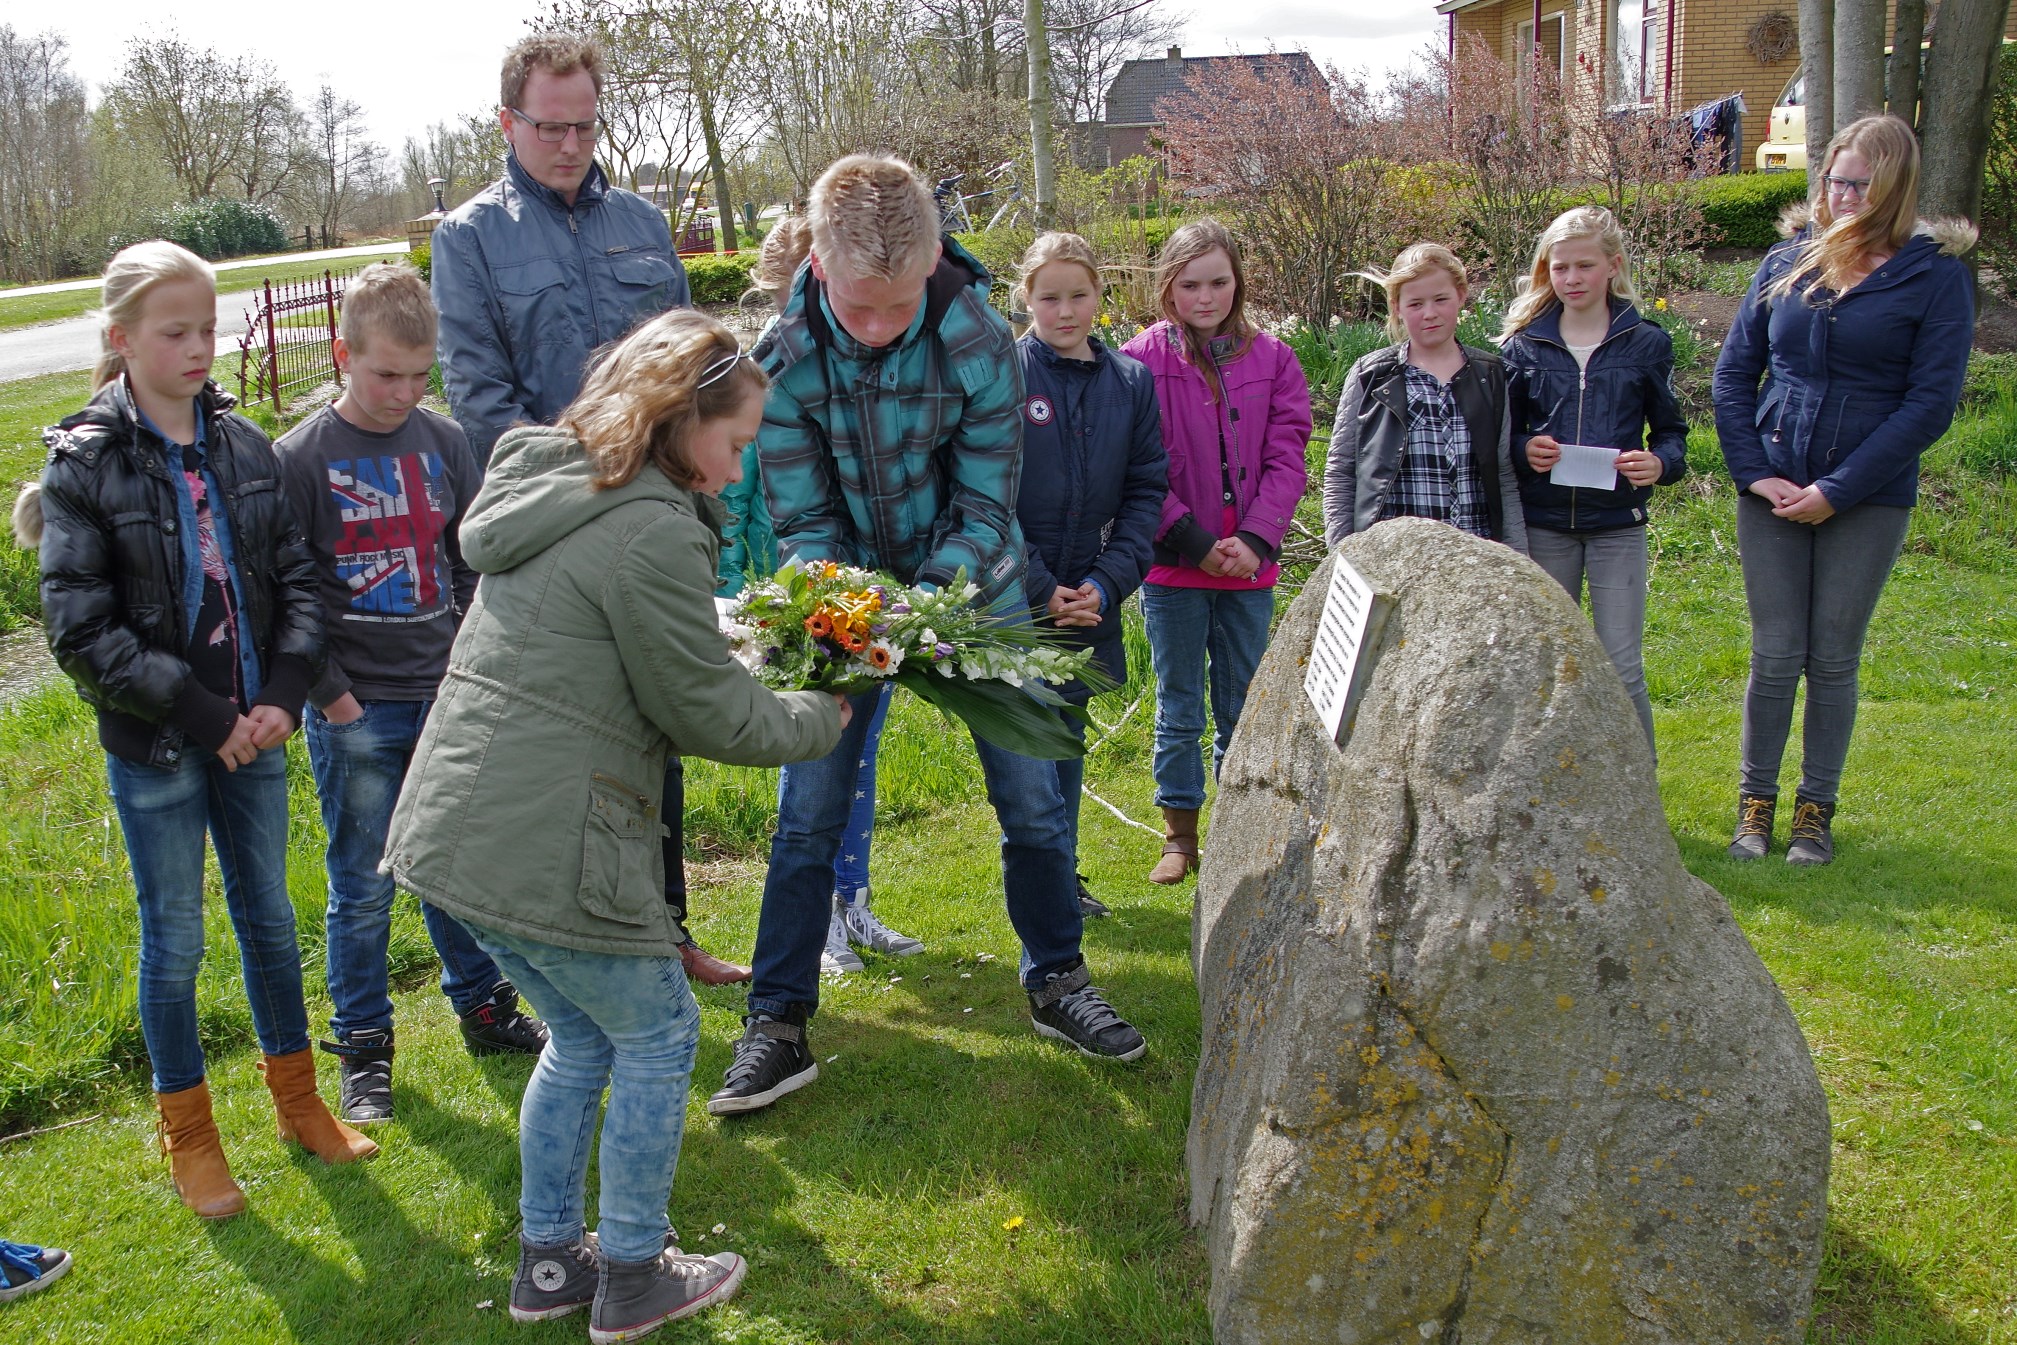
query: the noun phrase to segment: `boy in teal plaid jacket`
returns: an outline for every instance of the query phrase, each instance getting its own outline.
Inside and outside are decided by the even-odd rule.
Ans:
[[[907,164],[889,157],[849,156],[828,167],[809,196],[812,254],[776,324],[754,353],[773,381],[757,446],[780,562],[830,560],[890,571],[909,584],[944,585],[964,569],[990,605],[1021,607],[1025,544],[1014,514],[1021,463],[1024,388],[1010,330],[987,304],[990,275],[953,240],[941,239],[930,191]],[[758,932],[748,1016],[723,1088],[708,1103],[715,1115],[756,1110],[817,1078],[804,1027],[817,1004],[819,955],[830,923],[832,867],[851,802],[852,780],[873,704],[864,696],[832,756],[785,768]],[[1068,815],[1051,767],[974,739],[999,821],[1008,912],[1030,963],[1024,977],[1036,1030],[1097,1057],[1133,1060],[1147,1047],[1094,986],[1080,952],[1082,925]]]

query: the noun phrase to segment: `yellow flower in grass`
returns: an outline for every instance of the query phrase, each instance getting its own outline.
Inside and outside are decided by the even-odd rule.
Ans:
[[[1655,300],[1654,304],[1655,310],[1665,312],[1668,308],[1668,300],[1664,297],[1660,297]]]
[[[1024,1216],[1020,1215],[1016,1215],[1004,1222],[1002,1226],[1005,1230],[1013,1232],[1021,1227],[1024,1222]]]

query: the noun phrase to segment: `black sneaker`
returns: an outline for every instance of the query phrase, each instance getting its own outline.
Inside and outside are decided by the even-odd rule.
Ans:
[[[459,1017],[461,1032],[467,1046],[473,1054],[512,1053],[538,1055],[547,1043],[548,1033],[545,1023],[521,1010],[518,992],[509,980],[499,980],[489,1000]]]
[[[1793,865],[1814,866],[1830,864],[1835,856],[1832,836],[1832,819],[1836,810],[1835,803],[1820,803],[1796,794],[1796,804],[1785,862]]]
[[[539,1245],[527,1242],[521,1233],[521,1258],[510,1291],[510,1316],[517,1322],[535,1322],[566,1316],[591,1305],[598,1289],[600,1270],[592,1233],[573,1244]]]
[[[666,1323],[688,1317],[734,1296],[748,1270],[745,1260],[735,1253],[719,1253],[706,1257],[682,1254],[670,1247],[654,1259],[640,1262],[605,1261],[594,1297],[589,1336],[594,1345],[612,1345],[648,1336]]]
[[[1077,876],[1077,899],[1082,919],[1106,918],[1111,914],[1110,909],[1091,894],[1086,885],[1085,876],[1081,874]]]
[[[0,1303],[42,1290],[66,1274],[71,1267],[72,1259],[69,1253],[62,1250],[0,1240]]]
[[[1042,1036],[1072,1044],[1083,1054],[1097,1058],[1133,1061],[1146,1051],[1146,1040],[1109,1005],[1100,990],[1089,985],[1089,971],[1082,961],[1069,971],[1049,974],[1044,988],[1028,992],[1035,1029]]]
[[[735,1057],[727,1072],[723,1088],[710,1098],[706,1108],[713,1115],[730,1115],[762,1109],[786,1094],[815,1081],[819,1070],[805,1042],[806,1005],[793,1005],[782,1018],[759,1012],[744,1016],[745,1032],[735,1045]]]
[[[352,1125],[363,1126],[393,1119],[392,1068],[394,1041],[391,1029],[376,1029],[353,1033],[339,1041],[321,1041],[320,1048],[340,1058],[340,1100],[341,1118]]]

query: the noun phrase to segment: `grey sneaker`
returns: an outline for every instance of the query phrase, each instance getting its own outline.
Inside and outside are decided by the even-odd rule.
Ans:
[[[1746,861],[1761,859],[1769,853],[1775,820],[1776,797],[1740,793],[1740,815],[1736,831],[1727,851],[1730,858]]]
[[[605,1261],[594,1298],[589,1335],[594,1345],[611,1345],[648,1336],[666,1323],[686,1318],[734,1296],[747,1272],[747,1263],[735,1253],[719,1253],[706,1257],[682,1254],[669,1248],[654,1259],[640,1262]]]
[[[821,974],[836,976],[864,970],[865,964],[850,946],[843,911],[844,903],[838,893],[832,899],[829,928],[825,945],[820,958]]]
[[[527,1242],[521,1233],[521,1259],[511,1287],[510,1314],[514,1321],[535,1322],[566,1316],[591,1305],[596,1296],[599,1279],[599,1263],[592,1234],[585,1234],[581,1241],[572,1244],[540,1245]]]
[[[1138,1059],[1146,1051],[1146,1040],[1107,1003],[1100,990],[1089,985],[1089,971],[1082,961],[1068,972],[1049,974],[1042,989],[1028,991],[1034,1027],[1039,1035],[1071,1044],[1086,1056],[1127,1061]]]
[[[70,1271],[72,1259],[68,1251],[0,1240],[0,1303],[45,1289]]]
[[[344,1121],[355,1126],[365,1126],[393,1119],[392,1062],[394,1055],[394,1039],[391,1029],[375,1029],[352,1033],[340,1041],[322,1041],[321,1049],[340,1057],[340,1113]]]
[[[926,947],[921,940],[890,929],[873,912],[869,903],[869,889],[861,888],[852,901],[845,900],[840,903],[847,941],[876,952],[899,957],[906,957],[922,953]]]
[[[1832,838],[1832,819],[1836,810],[1835,803],[1820,803],[1796,794],[1796,802],[1786,859],[1789,864],[1807,866],[1825,865],[1831,863],[1834,856],[1834,844]]]

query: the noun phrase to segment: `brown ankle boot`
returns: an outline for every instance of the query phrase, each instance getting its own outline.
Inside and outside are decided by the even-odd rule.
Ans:
[[[285,1055],[265,1055],[261,1068],[274,1101],[279,1139],[303,1145],[327,1163],[340,1164],[370,1157],[379,1151],[376,1143],[333,1117],[317,1092],[314,1055],[309,1048]]]
[[[700,947],[693,939],[689,938],[678,945],[685,973],[692,979],[709,986],[721,986],[751,980],[752,968],[716,957]]]
[[[1173,885],[1198,868],[1198,824],[1199,810],[1163,808],[1166,838],[1161,857],[1149,875],[1149,881],[1163,885]]]
[[[183,1203],[201,1218],[216,1219],[239,1214],[245,1207],[244,1194],[230,1174],[213,1118],[207,1081],[188,1089],[155,1096],[160,1115],[160,1145],[169,1162],[173,1184]]]

